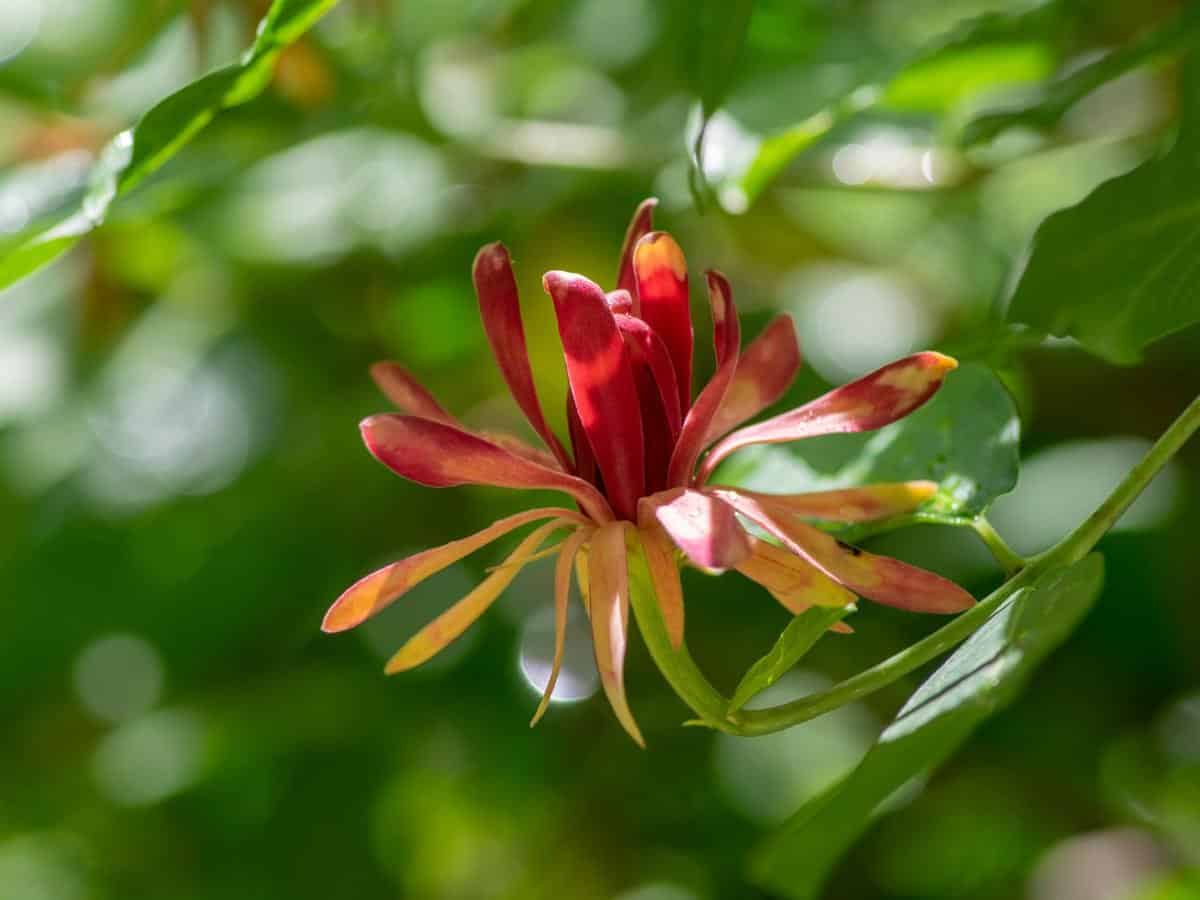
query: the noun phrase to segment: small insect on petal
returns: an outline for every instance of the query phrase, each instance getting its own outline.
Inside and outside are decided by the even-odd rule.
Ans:
[[[819,435],[875,430],[904,417],[928,401],[940,387],[947,374],[958,365],[951,357],[933,352],[923,352],[898,360],[855,381],[837,388],[799,408],[734,432],[717,443],[704,460],[700,472],[700,483],[705,482],[719,462],[738,449],[756,444],[789,442]]]
[[[473,590],[426,626],[402,646],[389,660],[384,670],[388,674],[408,670],[425,662],[458,637],[485,612],[516,577],[525,563],[529,562],[552,532],[575,523],[559,519],[543,525],[527,536],[500,566]]]
[[[597,666],[603,688],[619,721],[639,746],[645,747],[645,742],[627,703],[624,682],[624,669],[629,613],[629,590],[624,523],[614,522],[600,527],[593,535],[588,562],[590,573],[589,596]]]

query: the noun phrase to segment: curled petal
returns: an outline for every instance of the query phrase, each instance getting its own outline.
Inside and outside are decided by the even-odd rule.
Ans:
[[[757,415],[782,397],[799,369],[801,357],[793,323],[788,315],[780,315],[773,319],[767,326],[740,354],[735,374],[720,408],[710,425],[704,441],[707,445]]]
[[[686,263],[679,245],[665,232],[652,232],[639,239],[634,251],[633,265],[637,289],[635,295],[637,299],[636,313],[661,337],[671,357],[675,371],[681,409],[686,410],[690,402],[693,348],[694,337],[690,311]]]
[[[566,360],[568,378],[583,429],[593,450],[606,492],[619,516],[631,520],[635,514],[637,498],[644,494],[644,446],[638,393],[633,372],[624,343],[600,288],[585,277],[553,270],[545,275],[543,282],[554,303]]]
[[[562,468],[569,471],[573,468],[561,443],[546,423],[538,398],[529,361],[524,331],[521,319],[519,296],[508,252],[499,242],[486,245],[478,252],[473,267],[473,278],[485,332],[503,376],[514,398],[536,432],[559,461]]]
[[[573,523],[562,519],[557,519],[533,530],[484,581],[409,639],[387,662],[384,672],[391,674],[413,668],[425,662],[457,638],[486,611],[531,559],[552,532]]]
[[[737,489],[728,489],[768,505],[773,509],[804,518],[848,523],[877,520],[908,512],[918,507],[938,491],[938,483],[929,481],[911,481],[907,482],[876,484],[853,488],[789,495],[765,494]]]
[[[456,418],[442,407],[429,391],[425,388],[404,368],[397,363],[388,361],[374,363],[370,368],[371,377],[384,395],[403,413],[418,416],[458,427],[462,427]]]
[[[664,530],[693,563],[705,569],[722,570],[735,567],[751,554],[750,538],[742,528],[732,508],[715,496],[690,489],[682,489],[663,493],[642,501],[643,508],[649,508]]]
[[[642,237],[652,230],[653,211],[658,202],[656,198],[648,198],[641,203],[635,212],[627,229],[621,253],[617,282],[617,287],[626,291],[631,295],[634,314],[638,314],[637,291],[633,260],[635,247]]]
[[[888,557],[878,556],[845,544],[758,499],[730,491],[714,490],[713,492],[781,541],[785,547],[855,593],[879,603],[915,612],[940,613],[959,612],[974,605],[974,598],[959,586],[940,576]]]
[[[386,414],[368,417],[360,425],[367,448],[379,461],[404,478],[432,487],[447,487],[468,484],[481,484],[520,489],[538,489],[562,491],[574,497],[589,516],[600,522],[611,520],[612,512],[602,495],[591,485],[578,478],[519,457],[474,434],[440,423],[415,417]]]
[[[542,698],[530,723],[531,728],[537,724],[547,709],[553,694],[561,668],[563,658],[568,611],[568,604],[572,570],[576,555],[589,536],[589,530],[579,529],[564,541],[558,554],[555,569],[555,649],[552,667]]]
[[[855,602],[855,595],[791,552],[762,540],[753,539],[751,555],[737,566],[737,571],[761,585],[791,613],[798,615],[813,606],[825,606],[844,607]]]
[[[592,537],[588,563],[590,573],[589,588],[591,621],[597,666],[605,693],[619,721],[634,740],[644,748],[645,743],[628,705],[625,692],[623,671],[626,647],[629,612],[629,593],[624,522],[613,522],[600,527]]]
[[[626,315],[632,314],[634,306],[633,300],[629,290],[623,289],[618,289],[606,293],[606,301],[611,312],[615,315],[619,314]]]
[[[684,607],[679,568],[676,562],[674,546],[655,518],[652,505],[644,503],[639,507],[639,535],[658,604],[672,646],[677,650],[682,647],[684,635]]]
[[[906,416],[929,400],[941,385],[947,373],[958,365],[951,357],[934,352],[922,352],[891,363],[855,381],[837,388],[799,408],[734,432],[717,443],[703,462],[700,474],[701,483],[706,480],[719,462],[734,451],[753,444],[789,442],[818,435],[867,431],[880,428]]]
[[[640,403],[645,459],[645,491],[657,491],[665,487],[670,460],[681,426],[681,415],[673,365],[663,342],[643,320],[619,314],[614,316],[623,339],[634,375]]]
[[[529,444],[517,436],[503,432],[479,431],[481,437],[514,455],[537,464],[559,472],[564,471],[559,462],[551,453]]]
[[[717,347],[718,367],[688,412],[672,455],[668,476],[668,486],[684,486],[690,482],[697,458],[702,449],[711,424],[723,402],[738,365],[738,349],[740,341],[740,328],[729,282],[719,272],[709,271],[707,277],[714,328],[714,341]]]
[[[322,630],[328,633],[341,632],[354,627],[377,613],[422,581],[517,528],[535,521],[554,518],[576,521],[583,525],[587,520],[572,511],[561,508],[540,508],[519,513],[500,520],[473,535],[414,555],[388,565],[362,578],[344,592],[328,610],[322,623]]]

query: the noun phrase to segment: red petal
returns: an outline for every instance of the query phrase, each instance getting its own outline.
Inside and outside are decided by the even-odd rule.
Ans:
[[[823,434],[857,432],[878,429],[906,416],[930,399],[940,386],[948,372],[957,367],[957,362],[948,356],[933,352],[922,352],[897,361],[844,386],[837,388],[799,408],[732,433],[717,444],[704,460],[699,477],[701,482],[706,480],[718,463],[734,451],[753,444],[788,442]]]
[[[370,368],[370,374],[381,391],[401,412],[461,427],[460,423],[442,407],[429,391],[425,388],[405,369],[397,363],[388,361],[374,363]]]
[[[636,512],[636,501],[644,492],[644,449],[639,400],[635,379],[621,336],[600,288],[583,276],[553,271],[544,276],[543,283],[554,302],[566,360],[568,377],[581,422],[597,461],[606,491],[619,517],[632,520]]]
[[[634,374],[639,396],[645,453],[645,491],[651,492],[665,488],[670,458],[681,427],[681,416],[673,365],[663,342],[644,321],[627,315],[615,315],[615,320],[622,335]]]
[[[603,688],[618,719],[626,730],[641,747],[646,745],[629,708],[625,692],[623,670],[626,649],[629,612],[628,577],[624,523],[614,522],[603,526],[594,533],[588,558],[590,611],[597,666]]]
[[[326,633],[341,632],[354,627],[374,615],[422,581],[515,529],[532,522],[553,517],[576,520],[583,524],[587,521],[570,510],[559,508],[543,508],[525,511],[500,520],[473,535],[414,555],[386,566],[362,578],[343,593],[328,610],[321,626]]]
[[[859,522],[876,520],[908,512],[918,507],[937,492],[938,484],[930,481],[912,481],[906,482],[878,484],[852,488],[791,495],[774,495],[736,489],[728,489],[768,505],[771,508],[804,518],[840,522]]]
[[[729,284],[719,272],[709,271],[707,277],[719,364],[715,373],[697,397],[685,420],[671,460],[668,476],[668,486],[684,486],[690,482],[697,458],[702,449],[712,421],[720,408],[737,368],[740,327]]]
[[[433,487],[446,487],[467,484],[481,484],[522,489],[538,489],[562,491],[574,497],[589,516],[600,522],[612,520],[612,513],[602,495],[581,479],[519,457],[474,434],[440,423],[416,417],[386,414],[368,417],[360,425],[367,448],[379,461],[404,478]]]
[[[474,261],[473,277],[484,327],[494,355],[512,395],[537,433],[567,471],[572,471],[572,464],[561,443],[546,423],[539,402],[530,365],[521,317],[518,291],[507,250],[501,243],[492,243],[481,248]]]
[[[531,728],[537,724],[547,709],[552,697],[561,668],[564,651],[571,577],[574,560],[582,545],[590,536],[590,532],[584,529],[578,529],[564,541],[558,555],[555,570],[555,650],[552,667],[542,698],[530,723]]]
[[[745,560],[752,552],[750,538],[740,525],[732,508],[714,496],[688,489],[662,493],[642,501],[643,508],[649,508],[676,545],[699,567],[712,570],[722,570],[734,567]]]
[[[773,509],[768,503],[732,491],[714,490],[715,494],[780,540],[786,548],[809,562],[831,578],[858,594],[879,603],[915,612],[954,613],[972,606],[975,599],[959,586],[940,576],[887,557],[878,556],[840,542],[823,532],[796,520],[784,511]]]
[[[684,607],[679,568],[676,562],[674,546],[655,518],[651,506],[644,503],[639,507],[639,535],[664,624],[673,647],[677,650],[682,646],[684,637]]]
[[[635,315],[638,309],[636,281],[633,266],[634,251],[638,241],[652,230],[653,211],[658,202],[656,198],[648,198],[638,206],[627,229],[622,249],[617,280],[617,289],[624,289],[632,296]]]
[[[735,375],[718,412],[710,426],[704,442],[709,444],[758,414],[783,396],[799,369],[801,358],[793,323],[788,315],[780,315],[771,321],[765,329],[741,352]]]
[[[637,314],[661,337],[669,352],[675,369],[681,409],[686,410],[690,403],[693,347],[693,329],[690,312],[686,262],[678,245],[667,233],[653,232],[638,240],[634,253],[634,270],[637,286]]]
[[[550,533],[569,524],[561,520],[556,520],[540,527],[526,537],[508,557],[479,585],[408,640],[387,662],[384,672],[391,674],[413,668],[425,662],[458,637],[485,612],[515,578],[526,563],[530,561]]]
[[[606,293],[606,301],[610,310],[614,315],[619,314],[628,315],[632,313],[634,306],[633,300],[629,291],[624,289],[618,289]]]
[[[595,457],[590,444],[579,417],[578,408],[572,392],[568,389],[567,400],[567,418],[569,434],[576,463],[576,471],[579,477],[593,484],[597,484],[597,469]]]

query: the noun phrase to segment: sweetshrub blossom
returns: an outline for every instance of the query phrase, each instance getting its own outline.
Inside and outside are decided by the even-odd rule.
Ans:
[[[627,232],[615,289],[608,292],[581,275],[551,270],[542,281],[556,312],[568,377],[567,417],[570,451],[548,426],[534,385],[509,254],[499,242],[483,247],[472,270],[484,328],[503,376],[545,450],[508,435],[473,432],[446,411],[406,370],[394,363],[377,363],[371,375],[401,413],[370,416],[360,426],[367,448],[380,462],[404,478],[433,487],[478,484],[565,492],[577,506],[531,509],[500,520],[473,535],[398,561],[360,579],[335,602],[322,623],[328,633],[350,629],[394,602],[415,584],[517,528],[539,523],[479,585],[404,644],[386,665],[389,674],[420,665],[468,629],[556,533],[565,533],[555,548],[556,651],[551,676],[533,722],[544,713],[560,669],[572,572],[575,568],[591,625],[601,682],[617,718],[636,741],[643,740],[626,701],[623,672],[629,611],[628,552],[643,552],[668,634],[676,648],[683,643],[684,613],[677,554],[706,571],[735,569],[759,583],[796,615],[813,605],[849,605],[856,596],[917,612],[954,613],[974,603],[968,592],[935,574],[848,546],[807,521],[858,522],[908,512],[933,495],[935,484],[915,481],[794,495],[773,495],[708,484],[716,465],[742,447],[880,428],[905,416],[930,399],[956,362],[939,353],[923,352],[899,360],[791,411],[739,429],[782,396],[798,369],[801,358],[790,318],[779,315],[744,351],[729,282],[717,271],[706,272],[717,367],[703,389],[692,395],[693,335],[685,257],[669,234],[652,231],[653,199],[640,205]],[[754,523],[777,542],[758,539],[744,530],[741,519]]]

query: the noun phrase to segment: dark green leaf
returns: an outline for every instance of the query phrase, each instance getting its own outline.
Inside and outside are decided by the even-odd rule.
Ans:
[[[746,37],[754,5],[753,0],[706,0],[686,7],[688,19],[692,23],[693,37],[686,49],[690,79],[693,89],[701,101],[702,113],[706,118],[721,106],[729,92]]]
[[[813,607],[790,621],[769,653],[758,660],[749,668],[735,690],[730,705],[730,711],[738,710],[757,694],[771,686],[783,675],[790,671],[829,629],[852,610],[839,607]]]
[[[339,0],[275,0],[260,26],[254,44],[236,64],[212,72],[171,95],[149,110],[134,127],[117,135],[102,152],[80,211],[52,228],[28,239],[0,259],[0,290],[57,257],[102,223],[113,201],[135,187],[138,182],[161,167],[221,111],[253,99],[266,87],[277,52],[297,39]]]
[[[994,498],[1013,489],[1018,473],[1019,420],[1011,397],[990,369],[980,364],[967,364],[952,372],[935,398],[910,416],[877,432],[854,435],[836,435],[746,452],[719,472],[720,480],[773,493],[792,493],[881,482],[927,479],[939,482],[939,492],[919,510],[926,520],[960,523],[981,513]]]
[[[753,862],[754,879],[763,887],[795,900],[815,899],[830,868],[864,830],[884,802],[906,784],[932,769],[950,755],[982,720],[1015,697],[1039,662],[1070,634],[1098,596],[1103,580],[1103,558],[1095,554],[1071,566],[1049,571],[1029,587],[1015,594],[915,692],[856,769],[833,789],[807,804],[756,852]]]
[[[1104,184],[1077,205],[1050,216],[1037,230],[1028,262],[1011,298],[1007,317],[1052,334],[1074,337],[1091,351],[1115,363],[1134,363],[1147,343],[1200,320],[1200,291],[1196,283],[1200,214],[1200,62],[1192,62],[1186,69],[1184,122],[1173,148],[1166,154]]]

